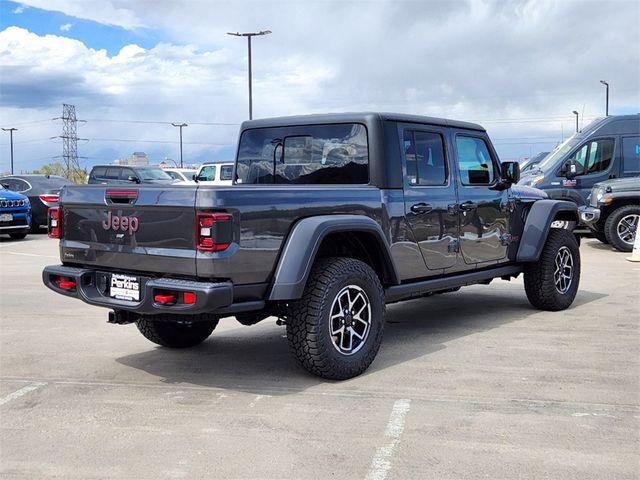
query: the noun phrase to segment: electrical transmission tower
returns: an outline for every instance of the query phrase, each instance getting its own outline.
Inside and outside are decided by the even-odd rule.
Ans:
[[[62,136],[57,137],[63,139],[63,153],[62,157],[65,163],[65,177],[70,178],[72,172],[80,170],[79,159],[85,157],[79,157],[77,151],[77,141],[86,139],[80,139],[77,135],[77,123],[85,121],[76,119],[75,105],[63,104],[63,114],[59,119],[63,120]]]

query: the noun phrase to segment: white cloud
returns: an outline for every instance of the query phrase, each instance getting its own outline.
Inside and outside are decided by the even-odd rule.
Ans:
[[[13,11],[12,9],[12,13],[17,15],[18,14],[22,14],[24,11],[25,10],[25,6],[23,5],[18,5]]]
[[[70,31],[73,25],[74,24],[69,23],[65,23],[59,27],[60,31],[66,32]]]
[[[241,122],[247,115],[247,67],[246,40],[228,36],[225,32],[270,29],[274,34],[253,40],[254,117],[321,112],[368,110],[397,111],[476,121],[487,126],[503,156],[508,158],[547,149],[573,129],[573,109],[589,120],[604,113],[604,89],[599,79],[610,82],[612,112],[640,107],[640,51],[632,46],[640,44],[640,5],[637,1],[583,2],[527,1],[509,2],[487,1],[324,1],[307,2],[240,0],[232,2],[153,2],[129,0],[25,0],[28,5],[127,29],[151,28],[166,41],[148,49],[129,44],[110,57],[105,50],[92,50],[79,41],[52,35],[40,36],[12,27],[0,33],[0,63],[16,75],[3,75],[3,120],[19,122],[24,108],[54,108],[57,117],[63,101],[76,103],[80,118],[170,121],[191,123],[185,131],[185,152],[201,156],[217,147],[193,143],[235,143],[235,127],[196,126],[193,122]],[[89,122],[80,126],[82,136],[93,139],[79,148],[89,157],[107,146],[126,153],[136,149],[172,152],[175,144],[98,143],[97,138],[175,139],[175,129],[160,125]]]

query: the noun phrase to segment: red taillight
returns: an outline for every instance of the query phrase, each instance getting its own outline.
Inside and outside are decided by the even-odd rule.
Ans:
[[[215,252],[224,250],[229,247],[231,239],[231,215],[227,214],[213,213],[206,213],[202,214],[198,214],[196,220],[196,230],[195,234],[196,240],[196,248],[201,251],[213,251]]]
[[[154,300],[156,303],[165,304],[174,303],[176,299],[176,296],[172,294],[167,294],[165,295],[161,294],[157,294],[154,296]]]
[[[62,207],[53,207],[48,209],[48,236],[51,238],[61,238],[62,232],[63,222]]]
[[[59,195],[57,194],[41,194],[43,195],[39,195],[39,198],[44,205],[48,207],[51,207],[58,204],[59,199]]]

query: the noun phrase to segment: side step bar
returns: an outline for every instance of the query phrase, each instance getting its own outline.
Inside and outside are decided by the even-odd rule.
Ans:
[[[385,299],[386,303],[391,303],[410,298],[420,296],[426,293],[474,284],[495,278],[516,276],[522,272],[522,266],[516,266],[514,265],[467,273],[460,274],[447,277],[432,279],[401,285],[391,286],[385,290]]]

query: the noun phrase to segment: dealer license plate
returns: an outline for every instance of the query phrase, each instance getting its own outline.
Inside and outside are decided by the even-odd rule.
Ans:
[[[136,301],[140,301],[140,283],[138,277],[119,274],[112,274],[110,281],[110,297],[121,300]]]
[[[11,214],[0,214],[0,221],[3,222],[9,222],[13,220],[13,215]]]

